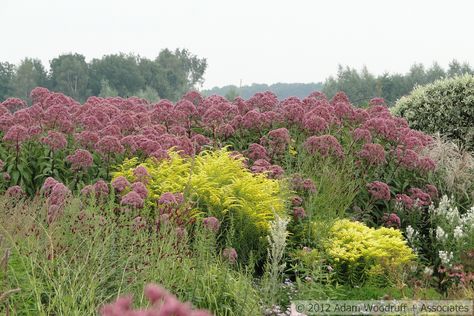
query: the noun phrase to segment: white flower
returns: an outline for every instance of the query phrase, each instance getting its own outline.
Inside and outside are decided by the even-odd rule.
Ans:
[[[436,230],[436,238],[437,240],[442,242],[443,240],[444,242],[446,238],[447,240],[447,235],[444,230],[440,227],[438,226]]]
[[[454,230],[454,238],[458,239],[463,237],[464,234],[461,226],[456,226]]]
[[[413,242],[417,235],[418,234],[410,224],[406,229],[406,235],[409,242],[410,240],[410,243],[414,243]]]
[[[433,269],[429,267],[425,267],[424,271],[423,273],[428,276],[431,276],[433,273]]]
[[[438,254],[442,264],[446,266],[449,266],[453,258],[453,252],[441,251],[439,251]]]

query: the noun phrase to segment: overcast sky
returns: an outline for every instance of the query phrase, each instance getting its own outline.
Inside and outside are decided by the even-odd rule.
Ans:
[[[187,48],[193,53],[208,60],[204,88],[229,84],[271,83],[280,82],[317,82],[336,72],[338,63],[360,68],[365,64],[373,73],[392,72],[406,72],[413,62],[422,62],[429,65],[436,60],[444,67],[454,58],[474,64],[474,0],[431,1],[417,0],[331,0],[324,1],[312,0],[274,1],[252,0],[228,1],[222,0],[25,0],[0,0],[0,60],[17,63],[25,57],[38,57],[47,65],[51,59],[62,53],[77,52],[85,55],[88,60],[110,53],[129,52],[152,58],[163,48]]]

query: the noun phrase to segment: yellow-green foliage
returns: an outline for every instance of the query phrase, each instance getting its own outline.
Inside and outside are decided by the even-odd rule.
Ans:
[[[149,191],[148,203],[155,203],[162,193],[169,192],[185,192],[187,197],[197,204],[198,208],[208,216],[212,215],[222,219],[230,212],[246,217],[260,229],[266,230],[275,213],[285,215],[285,209],[286,187],[282,181],[270,179],[262,174],[254,174],[244,167],[241,159],[231,157],[226,149],[216,151],[204,151],[194,158],[181,157],[177,152],[169,151],[170,160],[157,161],[152,158],[140,163],[136,157],[125,161],[114,174],[114,178],[120,176],[124,176],[130,181],[134,182],[133,170],[140,165],[146,168],[151,177],[147,187]]]
[[[338,267],[343,267],[348,271],[353,272],[357,270],[362,273],[375,274],[380,275],[398,270],[416,258],[412,250],[408,247],[400,231],[392,228],[387,228],[383,227],[376,229],[368,227],[363,223],[351,221],[347,219],[343,219],[335,222],[330,231],[330,236],[326,244],[326,251],[332,262]]]

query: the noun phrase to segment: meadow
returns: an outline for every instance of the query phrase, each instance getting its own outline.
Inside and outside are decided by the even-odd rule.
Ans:
[[[383,99],[377,97],[364,106],[353,104],[342,91],[329,100],[322,92],[315,92],[302,99],[291,97],[281,101],[271,92],[258,93],[247,100],[238,97],[231,101],[219,96],[205,97],[192,90],[175,103],[163,99],[156,103],[135,97],[90,97],[83,103],[44,88],[34,88],[31,94],[32,105],[13,97],[0,104],[0,259],[0,313],[15,315],[296,315],[290,303],[298,299],[462,299],[474,297],[474,159],[469,151],[442,136],[410,128],[410,122],[392,113]]]

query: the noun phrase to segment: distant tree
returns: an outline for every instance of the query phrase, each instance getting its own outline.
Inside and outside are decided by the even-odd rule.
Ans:
[[[102,80],[101,83],[101,87],[100,92],[98,95],[98,96],[106,98],[111,97],[115,97],[119,96],[118,92],[113,88],[110,85],[107,80]]]
[[[440,79],[444,78],[446,75],[446,74],[442,67],[436,62],[426,71],[427,82],[433,82]]]
[[[115,89],[121,97],[125,97],[134,94],[145,87],[145,80],[140,71],[138,64],[138,57],[130,54],[128,55],[122,53],[120,54],[113,54],[104,56],[100,59],[93,59],[90,65],[90,81],[89,88],[91,89],[92,95],[98,93],[101,88],[101,84],[103,80],[107,81],[111,88]]]
[[[161,99],[160,98],[157,92],[154,88],[147,86],[146,85],[145,89],[139,90],[137,94],[136,95],[137,97],[145,99],[153,103],[157,102]]]
[[[238,98],[239,94],[237,88],[238,87],[233,86],[232,88],[228,90],[229,91],[225,94],[225,98],[230,101],[234,101],[237,96]]]
[[[203,76],[208,64],[205,58],[201,59],[191,53],[185,49],[177,49],[173,52],[167,49],[163,49],[155,60],[159,67],[157,68],[159,72],[158,81],[156,88],[161,97],[172,100],[176,100],[181,97],[184,93],[190,89],[195,88],[195,85],[203,83]]]
[[[17,68],[12,83],[13,95],[16,97],[21,98],[25,100],[29,100],[29,95],[32,89],[38,86],[47,86],[47,73],[41,61],[37,59],[25,58],[20,64]]]
[[[88,70],[88,66],[83,55],[75,53],[77,54],[65,54],[53,59],[50,63],[52,87],[53,90],[62,92],[67,95],[79,100],[83,100],[89,95],[87,90],[89,77]]]
[[[0,62],[0,102],[1,102],[7,98],[12,95],[13,91],[12,84],[13,79],[15,75],[15,67],[14,65],[7,62]]]

